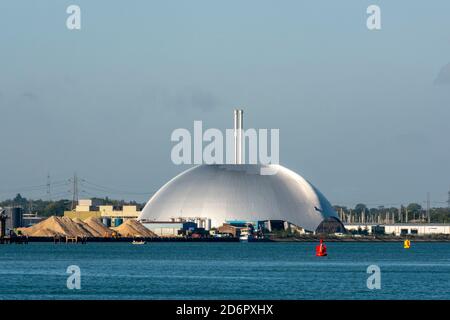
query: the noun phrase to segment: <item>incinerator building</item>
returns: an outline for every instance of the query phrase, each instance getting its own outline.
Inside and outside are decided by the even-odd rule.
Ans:
[[[201,165],[188,169],[165,184],[158,192],[153,195],[144,208],[138,219],[142,221],[173,221],[173,219],[199,217],[210,219],[212,227],[217,227],[230,220],[246,221],[281,220],[291,223],[308,231],[315,231],[319,228],[334,223],[340,229],[344,229],[331,205],[321,192],[298,174],[280,165],[266,165],[240,164],[240,151],[241,141],[235,141],[235,152],[238,156],[235,164],[223,165]],[[242,128],[242,112],[237,113],[238,121],[235,113],[235,128]],[[276,174],[270,175],[261,175],[261,168],[275,170]]]

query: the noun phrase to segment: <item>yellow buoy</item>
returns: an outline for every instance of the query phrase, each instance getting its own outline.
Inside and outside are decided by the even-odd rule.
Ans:
[[[411,246],[410,240],[409,239],[405,239],[407,240],[404,240],[404,247],[405,249],[409,249]]]

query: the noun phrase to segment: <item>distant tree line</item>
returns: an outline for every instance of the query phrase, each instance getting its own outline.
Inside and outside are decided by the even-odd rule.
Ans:
[[[394,207],[389,207],[379,206],[375,208],[370,208],[366,205],[361,203],[352,208],[349,208],[345,206],[334,206],[334,208],[339,215],[340,219],[346,222],[352,222],[359,223],[363,222],[368,223],[407,223],[419,223],[428,221],[428,217],[427,210],[417,203],[411,203],[406,206]],[[429,209],[430,219],[430,223],[450,223],[450,211],[448,207],[434,207]]]
[[[18,194],[12,199],[5,200],[0,202],[0,207],[18,206],[22,208],[25,213],[36,213],[37,215],[46,217],[55,215],[58,216],[62,216],[64,213],[64,211],[69,211],[72,207],[72,200],[65,199],[55,200],[44,200],[40,199],[36,200],[23,197],[19,194]],[[114,200],[107,197],[103,198],[94,198],[91,200],[98,201],[105,205],[111,205],[117,208],[121,207],[124,205],[136,205],[138,209],[142,209],[145,204],[138,203],[134,201]]]

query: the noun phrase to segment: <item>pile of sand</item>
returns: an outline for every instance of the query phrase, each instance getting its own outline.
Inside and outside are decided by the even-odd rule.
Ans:
[[[84,221],[84,223],[94,237],[109,237],[113,234],[113,230],[110,229],[103,224],[98,218],[90,217]]]
[[[28,228],[20,228],[19,230],[25,235],[32,237],[52,237],[56,236],[69,237],[111,237],[115,231],[124,237],[156,237],[156,235],[145,227],[139,222],[135,220],[128,220],[118,227],[110,229],[101,223],[100,219],[92,217],[89,218],[84,221],[78,218],[71,219],[67,217],[61,217],[53,216],[35,225]]]
[[[67,217],[61,217],[53,216],[35,225],[28,228],[21,228],[20,231],[25,235],[32,237],[51,237],[55,236],[76,237],[106,237],[110,236],[114,232],[102,224],[98,218],[89,218],[85,221],[80,220],[79,218],[71,219]]]
[[[75,222],[69,218],[65,217],[59,217],[53,216],[35,225],[28,228],[23,228],[19,230],[25,235],[37,237],[62,236],[74,237],[77,236],[90,236],[88,232]]]
[[[148,229],[139,222],[135,220],[129,219],[131,220],[126,220],[123,224],[118,227],[112,228],[114,230],[118,232],[121,236],[126,237],[157,237],[157,235]]]

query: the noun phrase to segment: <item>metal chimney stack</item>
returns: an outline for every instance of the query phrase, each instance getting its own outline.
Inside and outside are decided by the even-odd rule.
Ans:
[[[234,112],[234,128],[235,150],[235,164],[242,164],[242,152],[243,124],[243,110],[239,109],[235,109]]]

